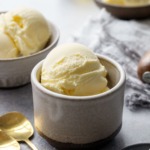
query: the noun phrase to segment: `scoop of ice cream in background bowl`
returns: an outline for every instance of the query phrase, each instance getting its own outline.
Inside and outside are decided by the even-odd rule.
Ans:
[[[56,25],[46,19],[39,11],[29,8],[18,8],[20,9],[16,9],[6,12],[0,14],[0,55],[0,88],[8,88],[20,86],[30,82],[30,75],[33,68],[39,61],[46,57],[50,50],[56,46],[58,42],[59,38],[59,31]]]
[[[122,123],[123,103],[124,99],[125,77],[125,73],[120,65],[116,62],[108,57],[93,53],[92,51],[85,46],[75,43],[61,45],[55,48],[49,53],[45,59],[37,64],[32,71],[31,76],[31,80],[33,92],[34,114],[35,126],[38,132],[50,142],[54,146],[61,149],[90,148],[103,144],[113,138],[120,130]]]

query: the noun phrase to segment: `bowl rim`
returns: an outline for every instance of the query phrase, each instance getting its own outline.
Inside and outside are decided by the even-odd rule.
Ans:
[[[103,93],[98,94],[94,95],[86,96],[72,96],[60,94],[49,90],[42,86],[40,82],[37,79],[37,72],[42,65],[42,64],[44,60],[40,61],[32,70],[31,75],[31,83],[36,86],[39,90],[48,95],[66,100],[74,100],[78,101],[85,100],[87,101],[88,100],[100,98],[106,97],[112,94],[118,90],[125,84],[126,78],[125,72],[124,70],[119,63],[112,59],[106,56],[98,54],[99,53],[95,53],[96,55],[99,59],[103,59],[115,66],[117,70],[118,70],[120,74],[120,78],[118,82],[114,87]]]
[[[137,9],[150,8],[150,3],[148,4],[142,5],[138,6],[140,5],[134,6],[126,6],[125,4],[125,6],[113,4],[106,3],[102,0],[94,0],[97,4],[102,5],[106,7],[110,7],[120,9],[121,8],[122,9],[126,9],[126,10],[130,9],[134,10],[132,9]]]
[[[39,50],[39,51],[27,56],[21,56],[13,58],[0,58],[0,62],[4,62],[15,61],[26,59],[34,57],[41,54],[42,53],[48,50],[50,50],[48,49],[52,47],[56,44],[54,43],[57,43],[60,37],[60,30],[59,29],[55,24],[48,20],[48,24],[52,29],[52,35],[50,35],[55,37],[53,40],[54,41],[51,41],[49,45],[44,48],[45,49]],[[51,39],[52,38],[48,39],[51,40]],[[55,36],[54,35],[55,32]]]

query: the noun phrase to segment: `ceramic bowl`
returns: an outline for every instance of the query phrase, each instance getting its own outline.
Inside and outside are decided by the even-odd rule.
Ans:
[[[124,19],[142,19],[149,18],[150,16],[150,3],[149,5],[135,6],[124,6],[114,5],[108,4],[104,2],[102,1],[104,0],[94,0],[98,7],[103,8],[107,8],[105,9],[113,15],[119,18]]]
[[[53,23],[49,22],[49,25],[52,31],[52,36],[46,47],[42,50],[29,56],[15,58],[5,59],[0,59],[0,88],[8,88],[20,86],[26,84],[30,82],[30,75],[33,68],[37,63],[46,57],[46,56],[50,51],[52,49],[56,46],[59,39],[59,31],[57,27]]]
[[[69,96],[56,93],[49,90],[44,87],[40,84],[41,69],[43,61],[39,62],[32,71],[31,76],[32,89],[33,93],[34,113],[35,126],[38,132],[50,142],[54,146],[58,148],[65,149],[70,149],[75,148],[80,149],[87,148],[99,145],[104,143],[114,137],[119,131],[121,127],[122,123],[122,117],[124,96],[125,80],[125,73],[122,68],[118,63],[111,59],[107,57],[96,54],[102,63],[106,68],[108,72],[108,79],[110,90],[104,93],[96,95],[88,96]]]

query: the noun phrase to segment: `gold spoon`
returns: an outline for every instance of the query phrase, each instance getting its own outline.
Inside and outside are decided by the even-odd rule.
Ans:
[[[4,132],[2,131],[0,131],[0,150],[9,150],[7,149],[12,150],[20,150],[20,146],[18,142],[13,138],[8,135]]]
[[[30,138],[33,134],[33,128],[31,124],[26,117],[22,114],[18,112],[12,112],[8,113],[0,117],[0,129],[6,133],[10,136],[14,138],[18,141],[23,141],[27,143],[33,150],[37,150],[37,149],[29,140],[29,136]]]

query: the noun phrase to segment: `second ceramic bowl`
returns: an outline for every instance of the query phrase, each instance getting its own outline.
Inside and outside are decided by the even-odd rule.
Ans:
[[[50,51],[52,49],[57,45],[59,38],[59,31],[57,27],[53,23],[49,22],[49,26],[52,32],[52,36],[49,42],[48,42],[46,47],[38,52],[29,56],[23,57],[14,58],[6,59],[0,59],[0,88],[8,88],[20,86],[30,82],[30,75],[33,68],[37,63],[46,57],[46,56]]]

